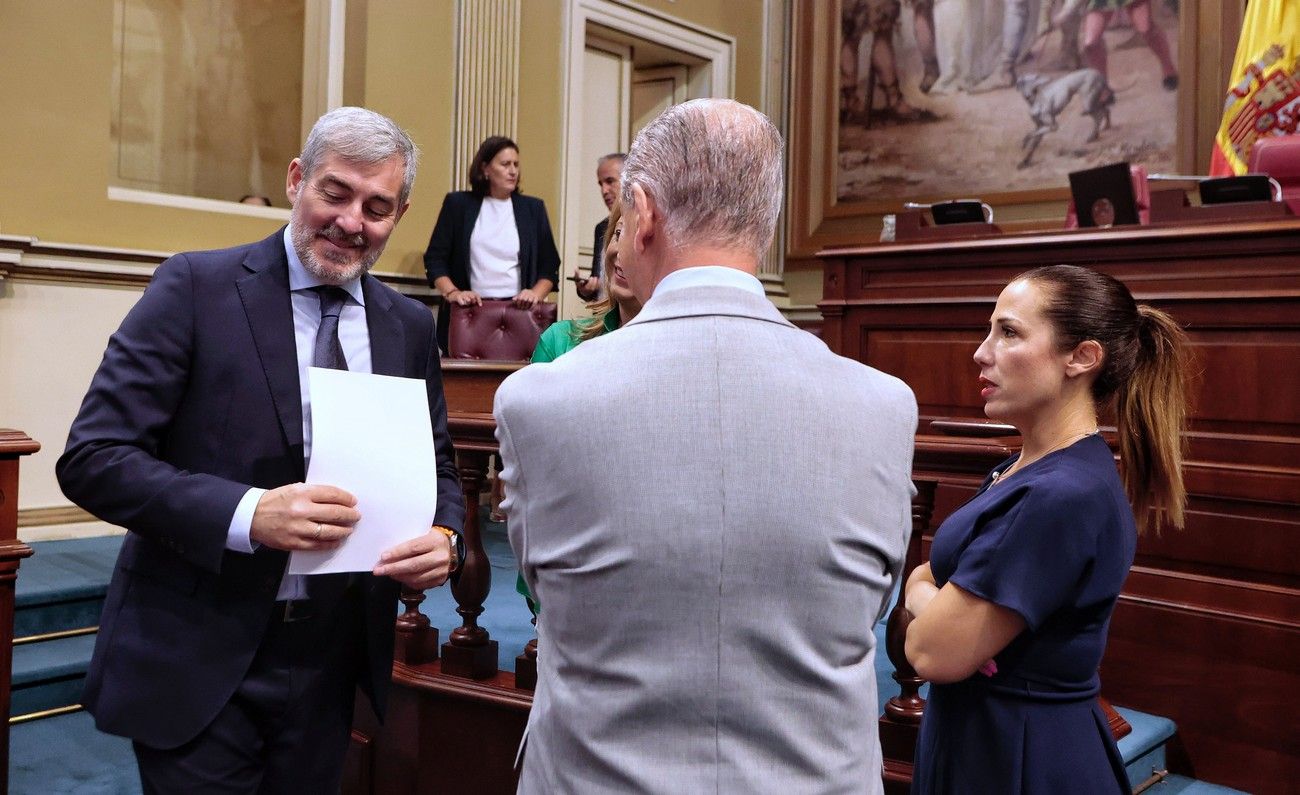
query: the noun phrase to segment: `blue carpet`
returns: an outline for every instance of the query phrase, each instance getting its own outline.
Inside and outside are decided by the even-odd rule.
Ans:
[[[48,795],[53,792],[71,795],[136,795],[141,789],[130,741],[101,733],[93,727],[93,719],[88,713],[79,712],[17,725],[11,728],[9,791],[15,795]]]
[[[1178,775],[1171,775],[1147,791],[1151,795],[1248,795],[1245,792],[1227,787],[1192,779]]]
[[[34,555],[21,563],[15,589],[15,638],[93,626],[97,624],[107,586],[123,537],[118,535],[91,538],[33,543]]]

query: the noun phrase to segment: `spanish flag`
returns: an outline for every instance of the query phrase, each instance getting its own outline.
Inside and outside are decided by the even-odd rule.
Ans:
[[[1300,123],[1300,0],[1249,0],[1223,109],[1223,117],[1215,142],[1210,170],[1212,175],[1221,176],[1246,173],[1251,149],[1256,140],[1265,136],[1295,134]]]

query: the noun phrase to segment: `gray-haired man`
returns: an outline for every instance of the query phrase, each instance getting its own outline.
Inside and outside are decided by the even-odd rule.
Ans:
[[[551,364],[530,366],[507,379],[495,397],[511,539],[528,585],[546,606],[539,618],[539,678],[526,741],[520,792],[860,792],[881,790],[872,626],[895,583],[910,523],[910,464],[918,408],[910,390],[900,381],[830,353],[821,341],[789,324],[765,297],[755,270],[771,243],[782,196],[782,141],[770,121],[752,108],[727,100],[697,100],[670,108],[641,132],[624,163],[618,267],[645,306],[635,320],[614,332],[589,340]],[[576,416],[570,407],[581,399],[594,409]]]
[[[319,119],[288,171],[285,190],[293,208],[290,224],[260,242],[220,251],[180,253],[159,266],[148,289],[111,339],[56,469],[65,494],[92,513],[128,530],[108,592],[83,700],[101,730],[133,739],[145,793],[337,792],[358,684],[381,715],[391,673],[395,608],[400,584],[428,588],[447,579],[464,511],[446,418],[432,318],[428,309],[367,275],[406,209],[416,169],[416,151],[408,136],[389,119],[362,108],[340,108]],[[334,548],[360,519],[352,495],[332,486],[302,484],[313,437],[305,371],[313,365],[426,380],[438,473],[435,528],[386,552],[372,574],[287,576],[288,551]],[[357,406],[358,423],[380,406]]]
[[[597,224],[594,231],[594,240],[590,274],[586,279],[580,279],[576,268],[574,276],[576,288],[579,297],[587,301],[595,300],[599,295],[601,274],[603,269],[604,249],[604,241],[608,224],[608,216]],[[610,153],[598,159],[596,176],[604,205],[609,212],[617,200],[621,179],[621,171],[626,155],[622,153]]]

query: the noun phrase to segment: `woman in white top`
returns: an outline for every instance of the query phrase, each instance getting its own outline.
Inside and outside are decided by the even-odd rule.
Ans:
[[[560,262],[543,201],[519,194],[519,149],[513,140],[502,136],[491,136],[481,144],[468,170],[471,190],[447,193],[424,258],[429,283],[445,298],[438,322],[439,344],[446,352],[447,307],[453,302],[463,306],[480,304],[485,299],[510,299],[520,308],[529,308],[555,290]]]

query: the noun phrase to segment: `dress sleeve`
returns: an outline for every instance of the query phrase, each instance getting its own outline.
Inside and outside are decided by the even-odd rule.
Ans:
[[[983,517],[970,543],[959,555],[956,568],[949,581],[978,597],[1014,611],[1023,617],[1030,629],[1036,630],[1055,612],[1072,601],[1091,571],[1095,560],[1099,524],[1105,521],[1097,501],[1076,485],[1047,481],[1016,486],[1024,491],[1020,499],[1007,502],[1007,510]]]

